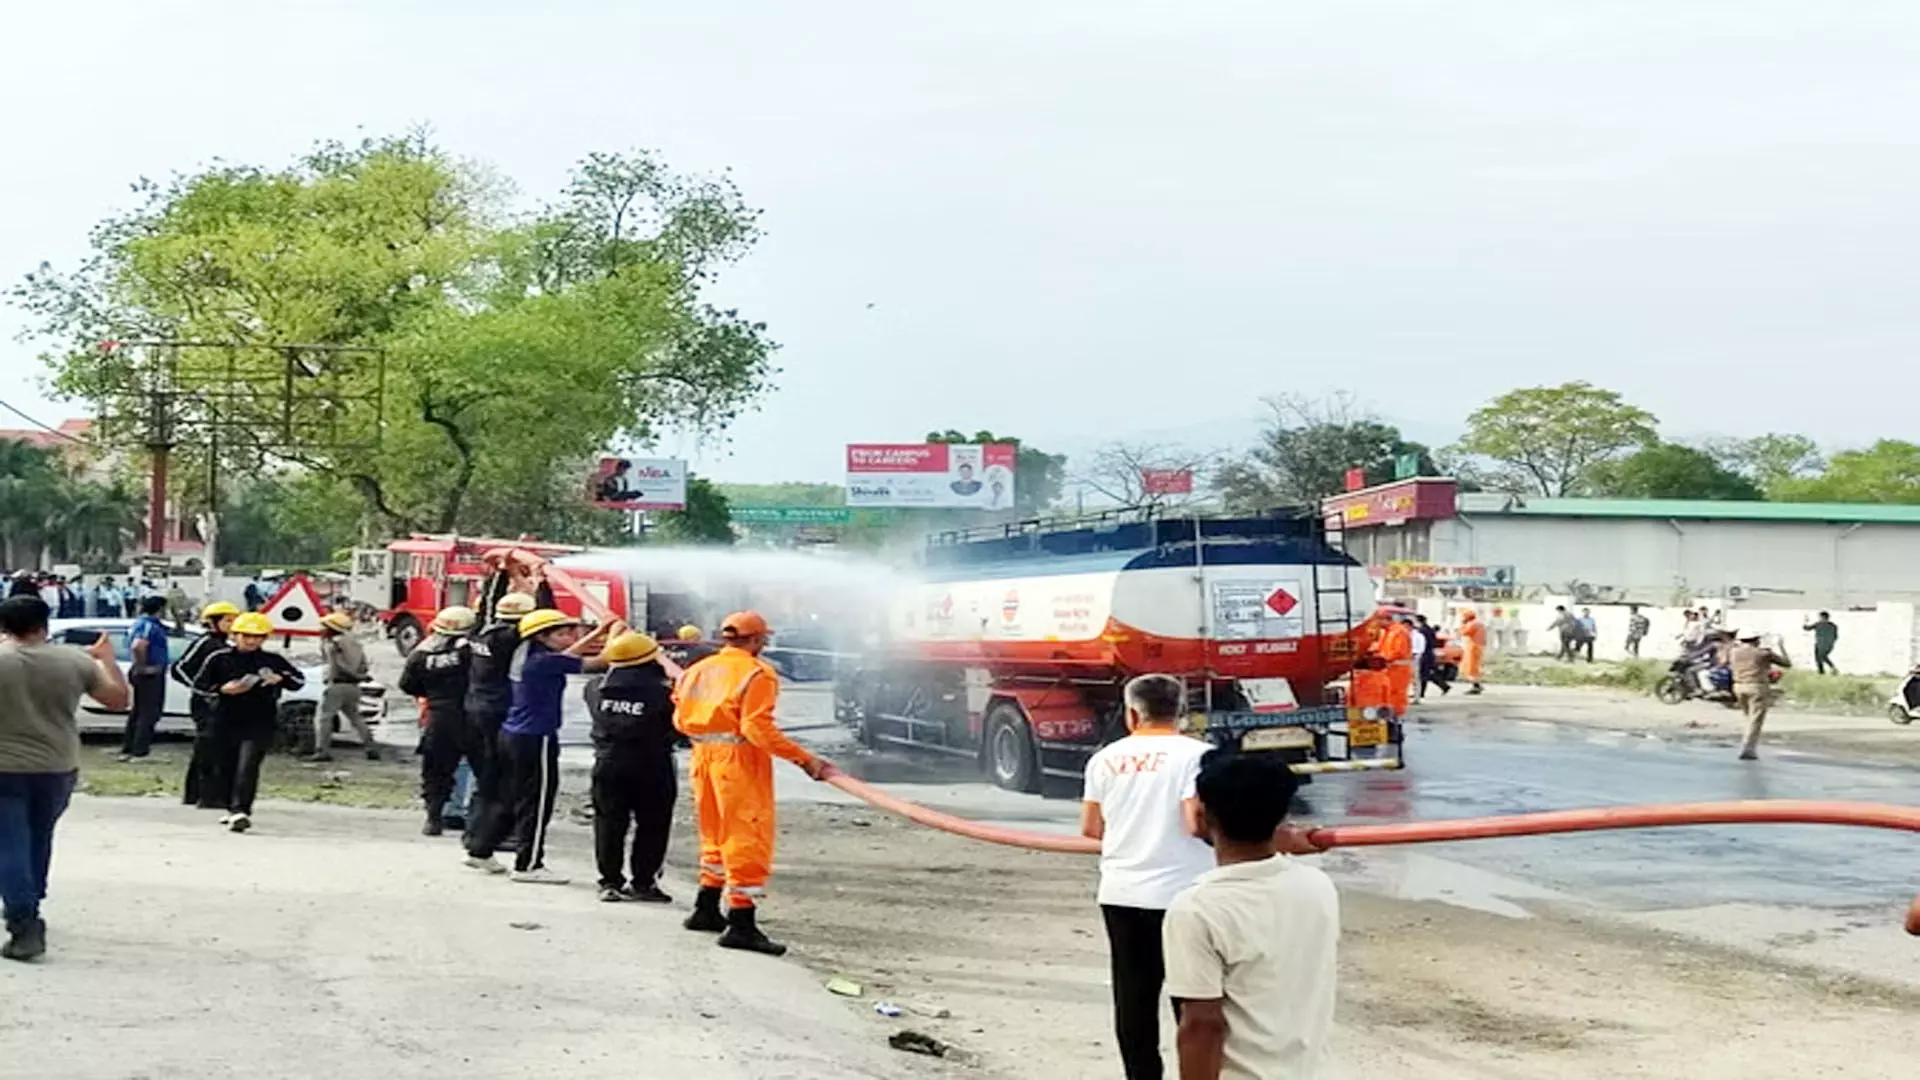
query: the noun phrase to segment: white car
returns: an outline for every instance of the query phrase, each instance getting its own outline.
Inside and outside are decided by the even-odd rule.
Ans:
[[[322,698],[324,669],[320,664],[299,665],[306,682],[301,689],[283,692],[279,707],[281,726],[287,737],[285,745],[298,753],[312,750],[311,720]],[[54,642],[89,647],[103,633],[109,636],[122,671],[129,669],[132,659],[128,638],[135,619],[98,618],[94,619],[54,619],[49,624],[49,639]],[[192,734],[193,730],[188,689],[169,675],[159,732]],[[83,697],[77,713],[82,734],[123,732],[128,712],[108,709],[89,698]],[[385,687],[370,679],[362,684],[361,714],[371,723],[379,723],[386,713]],[[201,631],[191,626],[183,634],[171,626],[168,630],[170,660],[178,660]],[[336,734],[356,738],[350,728],[343,733],[339,719],[334,719]]]

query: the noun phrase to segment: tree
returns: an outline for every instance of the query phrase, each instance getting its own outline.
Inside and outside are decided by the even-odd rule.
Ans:
[[[1147,491],[1144,476],[1149,471],[1187,471],[1195,476],[1196,492],[1200,477],[1218,455],[1166,444],[1126,442],[1114,442],[1098,448],[1088,460],[1088,466],[1074,478],[1081,486],[1120,506],[1183,505],[1193,501],[1194,494],[1166,494]]]
[[[1772,433],[1757,437],[1711,440],[1702,447],[1727,468],[1754,481],[1771,497],[1789,481],[1816,476],[1826,468],[1826,462],[1814,441],[1804,435]]]
[[[731,505],[755,506],[839,507],[845,505],[845,487],[840,484],[796,482],[754,484],[720,483],[715,486]]]
[[[355,373],[361,387],[382,376],[384,410],[378,427],[365,409],[344,424],[355,437],[293,447],[262,437],[282,399],[280,368],[243,374],[243,384],[262,404],[258,414],[224,415],[223,471],[244,476],[288,463],[345,483],[386,528],[483,531],[526,522],[518,507],[551,505],[561,465],[586,459],[618,438],[644,446],[665,426],[720,430],[768,388],[773,348],[762,325],[704,302],[704,291],[722,266],[743,254],[757,237],[757,217],[727,180],[676,175],[651,154],[592,155],[578,167],[559,201],[526,222],[509,219],[486,172],[459,161],[418,134],[345,146],[326,144],[285,169],[222,165],[141,188],[142,206],[95,227],[90,257],[65,276],[43,268],[14,292],[55,348],[48,356],[58,390],[102,406],[103,435],[127,437],[113,430],[137,356],[130,350],[102,352],[98,342],[144,338],[231,342],[241,350],[294,342],[382,349],[385,370]],[[175,454],[184,472],[199,471],[192,446]],[[562,484],[572,502],[584,502],[575,476]],[[315,352],[316,366],[345,363]]]
[[[1655,416],[1624,401],[1618,393],[1580,381],[1557,386],[1516,389],[1499,396],[1467,417],[1467,433],[1458,444],[1461,451],[1491,459],[1504,469],[1503,484],[1517,491],[1553,497],[1581,494],[1594,467],[1656,441]]]
[[[1053,455],[1025,445],[1018,438],[995,435],[992,431],[982,430],[968,435],[952,428],[942,432],[929,432],[925,440],[930,443],[962,444],[1010,443],[1016,446],[1015,488],[1014,512],[1022,516],[1033,516],[1045,513],[1058,502],[1065,483],[1066,456]]]
[[[659,536],[670,543],[705,545],[732,545],[735,539],[730,516],[731,510],[727,497],[712,483],[703,477],[690,477],[687,485],[686,505],[683,510],[662,514],[659,525]]]
[[[1265,400],[1273,416],[1253,450],[1220,466],[1212,482],[1230,507],[1247,512],[1282,506],[1317,504],[1319,499],[1343,490],[1348,469],[1363,468],[1369,484],[1389,482],[1396,477],[1396,461],[1405,455],[1417,458],[1417,473],[1432,475],[1437,471],[1427,447],[1404,439],[1399,430],[1368,412],[1350,394],[1340,393],[1321,400],[1297,395],[1279,395]]]
[[[1898,440],[1880,440],[1867,449],[1833,454],[1824,471],[1817,476],[1782,480],[1776,497],[1785,501],[1807,502],[1879,503],[1920,504],[1920,445]]]
[[[1723,466],[1714,456],[1702,450],[1678,444],[1659,442],[1641,449],[1621,459],[1599,463],[1591,468],[1586,487],[1591,494],[1604,497],[1727,500],[1760,500],[1765,494],[1752,480]]]
[[[57,562],[76,562],[96,566],[112,565],[122,559],[143,533],[146,498],[113,480],[100,481],[83,474],[73,463],[48,450],[18,440],[0,440],[0,558],[10,570],[32,562],[45,569]]]

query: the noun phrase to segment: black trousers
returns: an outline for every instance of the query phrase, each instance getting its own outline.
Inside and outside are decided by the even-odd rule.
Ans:
[[[190,708],[195,728],[195,735],[184,783],[182,803],[205,809],[226,808],[231,790],[231,773],[222,771],[216,753],[212,725],[212,707],[197,695]]]
[[[233,778],[226,808],[232,813],[251,814],[258,787],[261,768],[276,734],[276,726],[273,717],[237,718],[222,716],[217,711],[210,724],[212,767],[210,774]],[[201,805],[205,806],[208,792],[203,781]]]
[[[559,785],[559,747],[557,737],[501,733],[498,740],[500,778],[502,784],[498,799],[486,807],[487,819],[469,847],[470,856],[489,858],[508,834],[515,838],[515,870],[526,870],[543,866],[544,844]]]
[[[668,844],[674,804],[677,796],[677,779],[670,747],[618,750],[597,757],[592,774],[591,793],[595,816],[593,827],[599,883],[602,888],[620,888],[629,882],[640,889],[657,885]],[[623,855],[629,858],[630,880],[622,871]],[[630,826],[633,834],[630,852],[623,851]]]
[[[422,745],[421,766],[422,792],[427,818],[437,821],[453,792],[459,764],[464,757],[478,781],[485,755],[481,733],[458,708],[443,708],[436,706],[430,708]]]
[[[149,755],[156,728],[162,716],[165,701],[167,676],[163,669],[133,676],[130,680],[132,695],[132,703],[123,738],[122,754],[135,757],[145,757]]]
[[[1109,942],[1116,1036],[1127,1080],[1163,1080],[1163,1065],[1159,1049],[1159,1017],[1165,973],[1161,934],[1165,910],[1101,905]]]
[[[500,802],[502,785],[499,744],[500,726],[504,718],[504,711],[477,711],[469,708],[465,714],[474,732],[474,749],[478,756],[469,759],[474,779],[469,794],[469,805],[465,837],[470,848],[477,837],[493,806]]]
[[[1816,666],[1816,672],[1820,674],[1839,674],[1837,667],[1831,661],[1831,650],[1821,650],[1816,648],[1814,655]]]

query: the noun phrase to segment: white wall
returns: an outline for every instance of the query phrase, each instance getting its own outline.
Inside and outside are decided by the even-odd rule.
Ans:
[[[1903,674],[1916,662],[1920,622],[1916,621],[1916,605],[1909,602],[1883,602],[1871,610],[1831,612],[1840,634],[1832,660],[1841,671],[1851,674]],[[1558,635],[1549,631],[1559,604],[1578,616],[1584,607],[1564,597],[1548,597],[1542,601],[1522,604],[1467,603],[1429,600],[1419,601],[1420,611],[1450,627],[1457,624],[1458,610],[1471,606],[1489,623],[1491,650],[1496,653],[1554,653],[1558,647]],[[1812,636],[1802,628],[1815,615],[1813,610],[1725,608],[1709,600],[1705,605],[1721,612],[1723,625],[1776,635],[1797,667],[1813,667]],[[1652,625],[1641,651],[1642,658],[1671,659],[1679,654],[1678,639],[1684,623],[1683,608],[1642,606]],[[1626,659],[1625,642],[1629,611],[1627,605],[1583,605],[1591,608],[1598,630],[1594,655],[1600,660]]]
[[[1520,584],[1563,590],[1572,582],[1609,590],[1612,598],[1667,605],[1695,595],[1722,596],[1733,586],[1746,590],[1745,608],[1826,609],[1870,607],[1884,600],[1920,601],[1920,526],[1819,523],[1555,517],[1496,514],[1469,514],[1433,524],[1430,559],[1442,563],[1514,565]]]

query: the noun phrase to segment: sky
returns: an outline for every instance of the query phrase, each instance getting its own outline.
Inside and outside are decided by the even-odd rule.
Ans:
[[[281,165],[318,140],[430,127],[444,146],[512,178],[527,208],[558,191],[571,164],[591,151],[650,147],[687,172],[727,169],[764,214],[765,240],[721,281],[717,298],[767,323],[780,344],[778,388],[721,443],[678,435],[660,446],[722,481],[839,480],[845,442],[918,441],[929,429],[991,429],[1075,457],[1122,438],[1228,450],[1255,437],[1267,394],[1351,392],[1416,439],[1450,442],[1471,410],[1507,388],[1585,379],[1622,392],[1680,438],[1799,430],[1834,448],[1911,434],[1920,355],[1920,6],[1909,2],[1488,0],[902,2],[377,0],[275,4],[70,0],[15,6],[0,46],[0,283],[83,256],[88,226],[131,203],[128,182],[222,160]],[[0,398],[50,422],[79,409],[45,400],[17,310],[0,311]]]

